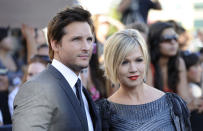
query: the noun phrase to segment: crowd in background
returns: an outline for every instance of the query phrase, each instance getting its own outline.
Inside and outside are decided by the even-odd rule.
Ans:
[[[202,97],[203,75],[203,30],[197,30],[195,37],[187,31],[181,24],[173,20],[163,21],[159,21],[149,24],[147,22],[147,16],[150,9],[156,9],[160,10],[161,6],[158,0],[151,1],[149,0],[142,0],[138,1],[134,0],[123,0],[118,7],[118,11],[121,15],[121,20],[116,20],[109,16],[102,14],[93,15],[93,20],[95,28],[95,41],[93,44],[93,53],[88,68],[83,70],[80,74],[84,85],[83,86],[87,88],[92,97],[95,101],[100,99],[109,97],[119,88],[119,84],[113,83],[104,76],[104,63],[103,50],[106,39],[114,32],[127,28],[128,29],[135,29],[139,31],[146,41],[150,56],[150,63],[148,66],[148,73],[145,82],[164,92],[172,92],[176,93],[186,101],[191,113],[191,123],[194,131],[203,129],[201,122],[203,119],[203,101]],[[12,124],[11,119],[13,112],[13,101],[20,87],[20,85],[45,69],[47,64],[51,63],[49,56],[49,49],[45,35],[42,29],[33,28],[23,23],[21,28],[4,27],[0,27],[0,107],[0,125]]]

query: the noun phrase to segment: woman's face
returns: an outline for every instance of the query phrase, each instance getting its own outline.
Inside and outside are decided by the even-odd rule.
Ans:
[[[178,45],[177,39],[178,39],[177,35],[174,30],[173,28],[168,28],[164,30],[161,36],[161,41],[159,45],[160,49],[160,53],[164,56],[169,56],[167,57],[174,56],[177,54],[179,46]]]
[[[145,63],[143,54],[141,49],[139,45],[137,45],[133,50],[129,52],[121,63],[118,69],[118,79],[120,83],[121,87],[133,88],[134,87],[141,85],[143,82],[145,71]]]
[[[189,68],[187,72],[188,81],[191,82],[197,83],[201,81],[202,68],[201,67],[200,63],[198,63],[194,65]]]
[[[45,65],[39,62],[33,62],[35,63],[31,63],[28,67],[28,72],[26,80],[28,80],[32,78],[34,76],[43,71],[46,67]]]

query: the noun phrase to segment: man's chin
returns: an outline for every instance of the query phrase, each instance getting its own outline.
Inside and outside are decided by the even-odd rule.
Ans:
[[[81,64],[79,65],[75,65],[73,68],[78,71],[80,71],[88,67],[88,64]]]
[[[89,66],[87,65],[80,65],[81,70],[87,68]]]

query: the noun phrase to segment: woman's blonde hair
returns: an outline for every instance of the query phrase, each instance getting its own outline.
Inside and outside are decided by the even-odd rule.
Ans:
[[[125,29],[114,34],[110,37],[107,40],[104,45],[104,58],[105,74],[107,78],[111,80],[115,84],[119,82],[118,79],[118,70],[120,65],[128,53],[137,47],[137,45],[139,45],[143,53],[144,60],[146,64],[145,68],[145,72],[144,76],[146,77],[148,67],[149,59],[148,49],[145,41],[141,34],[136,30],[134,29]]]

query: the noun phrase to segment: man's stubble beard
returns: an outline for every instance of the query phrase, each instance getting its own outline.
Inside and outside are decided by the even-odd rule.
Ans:
[[[80,65],[76,65],[68,64],[70,65],[66,65],[66,66],[75,72],[79,72],[83,69],[87,68],[88,66],[89,65],[84,66]]]

